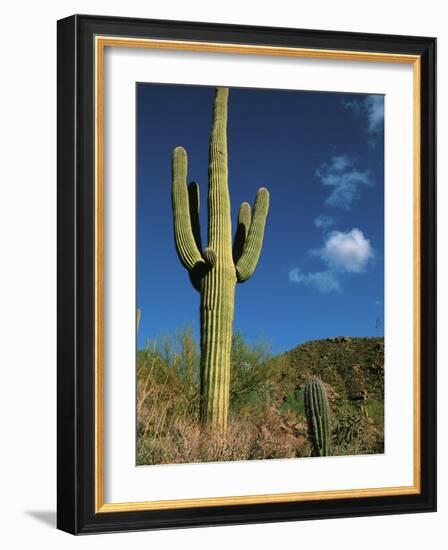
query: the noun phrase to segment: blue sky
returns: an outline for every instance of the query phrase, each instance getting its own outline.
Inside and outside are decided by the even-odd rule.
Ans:
[[[237,285],[234,328],[241,331],[249,342],[266,341],[274,353],[285,351],[305,341],[342,335],[363,336],[383,335],[384,257],[384,96],[334,93],[230,88],[228,119],[229,181],[233,228],[241,201],[253,202],[257,189],[262,186],[269,188],[271,201],[261,256],[255,273],[247,282]],[[143,347],[146,337],[152,339],[190,325],[199,338],[199,298],[176,254],[173,236],[171,204],[171,155],[174,147],[180,145],[186,148],[189,160],[189,181],[194,180],[200,184],[202,239],[206,244],[207,226],[208,145],[211,123],[214,87],[145,84],[137,84],[137,306],[142,309],[137,347]]]

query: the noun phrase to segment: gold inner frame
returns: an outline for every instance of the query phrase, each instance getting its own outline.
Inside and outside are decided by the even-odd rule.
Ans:
[[[96,36],[94,45],[95,67],[95,302],[95,356],[94,360],[95,378],[95,489],[95,513],[153,510],[231,505],[308,501],[383,496],[420,494],[421,470],[420,444],[421,438],[420,413],[420,301],[421,243],[420,194],[420,159],[421,155],[420,132],[421,106],[420,92],[421,84],[421,65],[420,56],[382,53],[262,46],[246,44],[235,44]],[[414,317],[413,332],[414,338],[413,347],[413,485],[409,486],[253,495],[134,502],[108,503],[104,502],[104,63],[105,47],[114,47],[159,49],[170,50],[278,56],[340,60],[404,63],[413,65],[413,280]]]

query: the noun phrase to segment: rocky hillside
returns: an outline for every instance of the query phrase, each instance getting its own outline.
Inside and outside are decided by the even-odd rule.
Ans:
[[[384,449],[384,339],[368,337],[360,338],[342,336],[334,338],[307,342],[273,359],[272,366],[277,375],[277,382],[274,401],[277,409],[287,414],[292,414],[304,424],[305,420],[303,389],[306,379],[313,375],[319,377],[325,385],[331,408],[333,443],[333,455],[382,453]]]
[[[382,401],[384,396],[384,339],[371,337],[359,338],[342,336],[323,340],[316,340],[302,344],[276,358],[290,374],[295,373],[296,382],[298,386],[311,375],[316,375],[329,385],[333,391],[332,400],[339,398],[343,400],[354,401],[372,399]]]

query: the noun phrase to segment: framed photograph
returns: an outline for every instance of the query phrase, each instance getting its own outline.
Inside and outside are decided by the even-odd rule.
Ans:
[[[58,527],[72,534],[435,511],[436,505],[436,416],[435,69],[436,39],[430,38],[74,15],[58,22]]]

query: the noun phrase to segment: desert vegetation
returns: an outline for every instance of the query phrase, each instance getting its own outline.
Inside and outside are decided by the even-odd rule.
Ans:
[[[189,327],[174,335],[154,340],[148,339],[145,348],[137,351],[137,461],[138,465],[303,457],[319,455],[342,455],[382,453],[384,444],[384,342],[382,338],[352,338],[344,337],[313,341],[303,344],[284,354],[273,356],[265,342],[250,346],[239,332],[234,333],[231,341],[228,426],[226,432],[203,427],[200,414],[201,370],[200,350]],[[323,425],[317,435],[312,433],[305,394],[310,381],[317,385],[320,403],[327,403],[328,427]],[[317,451],[316,442],[320,442],[321,451]]]

